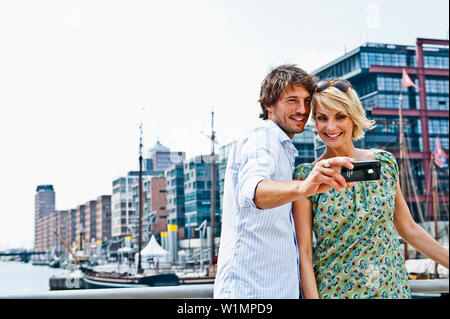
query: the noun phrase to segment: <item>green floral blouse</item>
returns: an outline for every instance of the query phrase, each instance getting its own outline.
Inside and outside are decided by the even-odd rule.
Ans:
[[[317,194],[309,198],[313,208],[313,229],[316,239],[313,256],[313,262],[319,294],[321,298],[411,298],[410,290],[408,284],[408,277],[398,236],[393,224],[398,170],[396,159],[391,153],[383,150],[374,150],[374,159],[381,161],[381,180],[358,182],[351,188],[346,188],[339,192],[331,189],[322,194]],[[294,179],[305,180],[313,168],[313,164],[301,164],[294,170]]]

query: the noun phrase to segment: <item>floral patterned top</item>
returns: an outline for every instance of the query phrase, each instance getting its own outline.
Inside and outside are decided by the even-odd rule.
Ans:
[[[408,277],[398,236],[393,224],[398,170],[396,159],[391,153],[383,150],[374,150],[374,160],[381,160],[381,178],[376,181],[355,182],[354,187],[342,189],[341,193],[331,189],[322,194],[317,194],[309,198],[313,208],[313,229],[316,239],[313,256],[313,262],[318,291],[321,298],[412,298],[408,284]],[[313,164],[301,164],[294,170],[294,179],[305,180],[313,168]]]

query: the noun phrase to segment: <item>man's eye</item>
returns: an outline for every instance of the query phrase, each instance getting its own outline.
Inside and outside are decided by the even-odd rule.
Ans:
[[[297,103],[298,103],[298,100],[296,99],[288,99],[287,102],[292,104]]]

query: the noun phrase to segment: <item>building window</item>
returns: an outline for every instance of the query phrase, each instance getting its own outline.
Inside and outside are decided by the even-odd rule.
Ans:
[[[432,134],[445,135],[449,135],[449,124],[448,119],[440,119],[430,118],[428,121],[429,133]]]
[[[361,61],[361,68],[368,68],[372,65],[389,66],[407,66],[407,61],[406,54],[388,53],[363,52],[362,52],[360,57]]]
[[[441,56],[429,56],[425,55],[424,58],[424,67],[429,68],[448,69],[449,67],[449,57]]]
[[[449,98],[447,95],[446,97],[440,96],[428,96],[426,97],[427,105],[427,109],[432,110],[449,110]]]
[[[448,94],[449,92],[449,84],[448,79],[444,80],[438,79],[427,79],[425,80],[426,92],[429,93],[439,93]]]

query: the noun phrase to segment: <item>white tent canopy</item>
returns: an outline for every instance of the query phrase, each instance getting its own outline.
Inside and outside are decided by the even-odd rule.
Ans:
[[[169,255],[169,251],[166,250],[159,245],[154,235],[153,234],[149,242],[141,251],[141,259],[144,260],[148,260],[152,258],[153,258],[154,261],[166,261],[166,257]],[[138,260],[138,253],[136,253],[135,256],[135,260]]]

